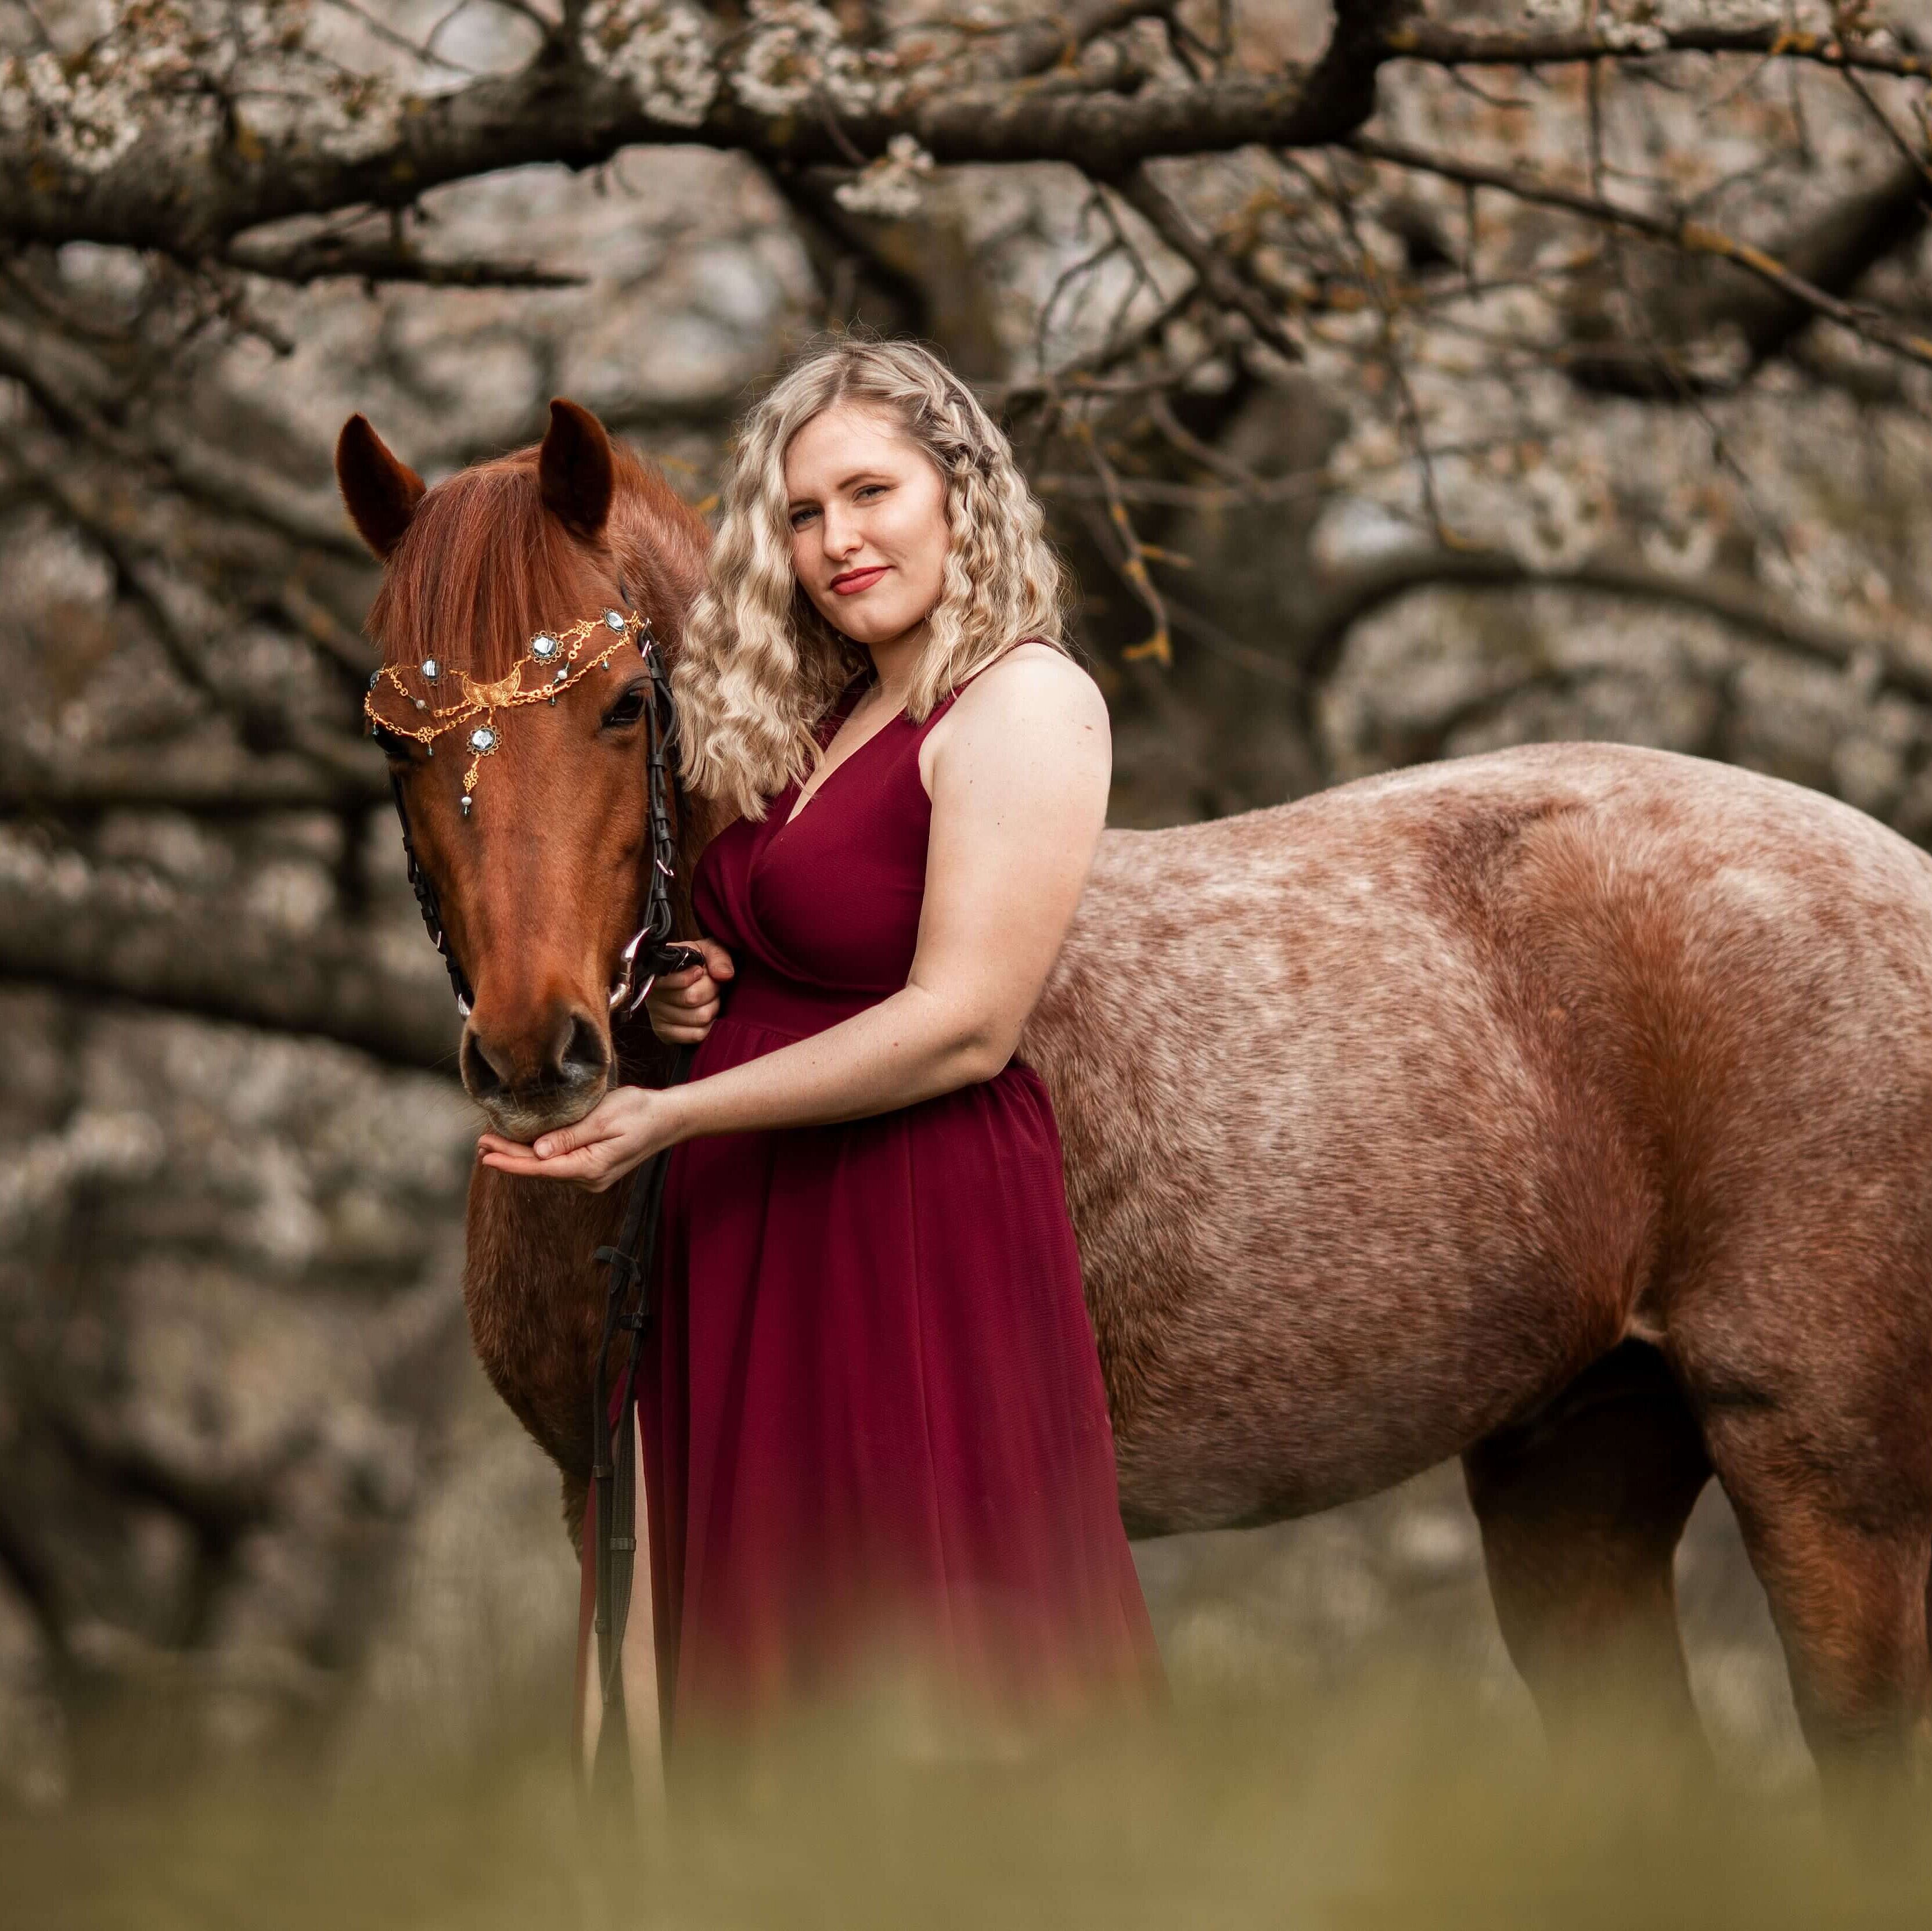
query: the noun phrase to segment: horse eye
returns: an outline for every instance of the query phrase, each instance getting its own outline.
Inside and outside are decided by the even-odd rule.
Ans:
[[[605,729],[624,727],[635,724],[643,715],[645,698],[643,690],[634,688],[624,693],[602,721]]]
[[[404,737],[379,724],[371,724],[369,733],[386,757],[395,762],[408,762],[413,754],[413,741]]]

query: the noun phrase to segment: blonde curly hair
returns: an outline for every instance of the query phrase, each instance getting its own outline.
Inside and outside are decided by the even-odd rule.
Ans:
[[[922,723],[941,697],[1009,644],[1032,636],[1063,649],[1064,571],[1043,535],[1043,514],[1018,471],[1007,439],[970,390],[928,349],[853,334],[810,345],[743,421],[731,454],[706,584],[689,612],[670,681],[679,713],[685,778],[698,794],[728,802],[747,818],[763,819],[768,800],[794,781],[806,781],[822,754],[813,728],[868,658],[864,649],[826,623],[795,578],[784,461],[790,442],[808,421],[840,402],[864,402],[889,409],[945,478],[950,541],[938,597],[904,709]]]

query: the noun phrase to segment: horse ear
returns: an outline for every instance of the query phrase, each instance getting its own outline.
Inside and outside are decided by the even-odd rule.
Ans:
[[[335,453],[335,468],[340,494],[358,531],[376,557],[386,560],[400,542],[425,490],[422,478],[393,455],[362,414],[350,417],[340,433]]]
[[[566,399],[555,398],[550,403],[550,423],[542,446],[538,467],[542,499],[547,509],[573,535],[588,542],[601,538],[608,516],[615,482],[614,457],[608,435],[595,415]]]

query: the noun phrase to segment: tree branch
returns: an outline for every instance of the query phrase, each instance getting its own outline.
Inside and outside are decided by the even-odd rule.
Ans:
[[[1005,37],[988,64],[992,72],[1017,79],[1038,73],[1073,59],[1091,41],[1146,17],[1171,14],[1178,0],[1072,0],[1062,10],[1027,20],[1016,31]]]
[[[192,745],[166,748],[92,752],[52,766],[13,758],[0,759],[0,814],[74,811],[86,814],[112,809],[170,809],[216,818],[247,817],[273,811],[362,811],[388,803],[390,791],[379,769],[326,776],[308,760],[286,753],[258,758],[228,746]]]
[[[1120,193],[1144,218],[1168,246],[1187,261],[1198,277],[1204,292],[1221,306],[1238,311],[1248,320],[1262,340],[1291,362],[1305,359],[1300,345],[1288,334],[1267,296],[1249,280],[1239,265],[1210,239],[1200,234],[1184,210],[1154,181],[1145,167],[1137,167],[1118,184]]]
[[[1528,67],[1582,62],[1620,61],[1648,55],[1678,53],[1756,55],[1907,78],[1932,78],[1932,60],[1909,52],[1790,29],[1776,23],[1733,28],[1709,27],[1616,26],[1556,32],[1498,32],[1412,19],[1396,24],[1385,37],[1385,55],[1453,67],[1467,64]]]
[[[742,151],[772,166],[850,165],[883,155],[896,136],[908,135],[941,163],[1061,160],[1110,180],[1159,155],[1226,151],[1255,143],[1286,148],[1326,144],[1344,138],[1373,112],[1376,72],[1388,55],[1388,36],[1414,0],[1338,0],[1335,36],[1316,67],[1264,76],[1238,74],[1135,94],[1054,89],[1029,79],[961,85],[872,85],[842,107],[826,95],[774,112],[749,105],[730,73],[697,118],[674,118],[622,79],[585,61],[536,61],[522,71],[404,103],[386,139],[355,149],[300,124],[238,142],[154,99],[140,134],[110,166],[83,167],[44,133],[16,129],[0,147],[0,235],[57,244],[80,238],[163,250],[191,262],[221,259],[242,231],[274,220],[353,206],[402,207],[442,184],[507,168],[548,162],[587,168],[629,145],[694,143]]]
[[[298,544],[357,562],[365,560],[367,552],[351,533],[338,504],[321,504],[271,473],[205,442],[177,423],[164,421],[141,435],[127,425],[128,400],[122,380],[102,358],[50,330],[32,328],[15,317],[0,313],[0,373],[22,383],[54,427],[69,436],[84,438],[118,461],[152,466],[184,493],[210,506],[257,523]]]
[[[1149,658],[1165,667],[1172,663],[1170,628],[1166,606],[1148,566],[1150,553],[1140,539],[1119,493],[1117,478],[1085,416],[1072,417],[1069,427],[1087,456],[1102,490],[1108,529],[1117,547],[1116,568],[1147,610],[1154,628],[1146,638],[1123,649],[1123,658],[1130,661]]]
[[[1906,165],[1874,187],[1851,194],[1794,231],[1768,252],[1797,279],[1838,298],[1847,295],[1871,268],[1914,243],[1926,228],[1926,188],[1916,165]],[[1654,313],[1652,331],[1686,343],[1725,327],[1736,329],[1748,352],[1745,368],[1723,385],[1734,386],[1784,350],[1818,313],[1814,304],[1765,279],[1721,269],[1707,283],[1684,287],[1682,275],[1664,278],[1644,306]],[[1571,357],[1570,373],[1580,383],[1614,393],[1669,401],[1718,386],[1684,367],[1660,367],[1660,346],[1606,343],[1591,345]]]
[[[1526,202],[1557,208],[1603,225],[1628,230],[1696,256],[1726,262],[1755,277],[1808,316],[1821,316],[1925,366],[1932,367],[1932,339],[1912,333],[1858,307],[1801,275],[1763,250],[1695,220],[1634,208],[1549,181],[1526,170],[1466,162],[1377,137],[1356,134],[1345,144],[1360,154],[1473,187],[1497,189]]]
[[[268,924],[245,903],[245,892],[220,894],[177,892],[139,866],[90,865],[80,854],[23,831],[0,831],[0,979],[56,985],[64,991],[122,998],[208,1018],[334,1039],[396,1066],[450,1071],[459,1030],[440,962],[425,943],[411,947],[412,969],[395,970],[368,926],[332,922],[299,931]]]
[[[212,673],[203,655],[204,637],[172,608],[169,586],[158,580],[159,559],[88,481],[32,454],[15,440],[4,444],[8,460],[41,489],[63,515],[92,543],[112,568],[120,592],[142,610],[158,644],[178,676],[260,750],[290,749],[310,761],[325,783],[359,789],[374,760],[369,748],[278,710],[266,711],[238,700]],[[304,626],[314,642],[314,625]]]
[[[436,260],[425,257],[413,247],[394,240],[361,240],[326,235],[278,246],[251,239],[232,243],[220,257],[227,265],[259,275],[302,286],[329,277],[352,277],[372,282],[404,283],[442,287],[552,289],[586,286],[587,277],[546,269],[531,263],[478,259]]]
[[[1312,682],[1331,673],[1352,628],[1372,613],[1416,591],[1429,588],[1493,589],[1556,588],[1600,593],[1694,610],[1805,657],[1842,668],[1862,659],[1878,662],[1884,682],[1921,701],[1932,700],[1932,670],[1909,662],[1878,640],[1796,610],[1749,579],[1719,571],[1688,577],[1657,568],[1638,558],[1606,553],[1569,565],[1540,568],[1506,551],[1419,547],[1378,559],[1332,588],[1304,634],[1301,657],[1304,674]]]

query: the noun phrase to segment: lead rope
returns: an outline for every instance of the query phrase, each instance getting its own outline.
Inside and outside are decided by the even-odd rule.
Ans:
[[[602,1718],[588,1780],[593,1796],[604,1787],[623,1723],[622,1657],[638,1555],[634,1435],[638,1401],[638,1380],[645,1337],[654,1315],[651,1276],[670,1149],[654,1154],[633,1177],[617,1241],[596,1249],[595,1260],[610,1270],[610,1287],[592,1384],[594,1621]],[[649,808],[652,870],[644,931],[649,975],[626,1009],[638,1010],[657,975],[704,962],[701,952],[668,943],[674,921],[668,886],[674,875],[674,848],[667,797],[675,796],[682,814],[683,801],[675,763],[677,719],[668,683],[653,649],[646,651],[653,687],[650,715]],[[610,1417],[609,1356],[620,1331],[629,1333],[631,1342],[616,1421]],[[682,1084],[689,1075],[696,1048],[680,1047],[667,1085]]]
[[[599,1688],[604,1711],[591,1780],[596,1786],[622,1705],[622,1645],[628,1618],[638,1550],[633,1438],[638,1402],[638,1378],[644,1340],[653,1315],[651,1276],[670,1149],[653,1155],[634,1178],[617,1243],[598,1249],[596,1258],[610,1270],[610,1285],[594,1381],[595,1426],[600,1454],[592,1471],[595,1488],[596,1630]],[[616,1421],[610,1422],[610,1356],[619,1331],[628,1331],[631,1338]],[[688,1076],[695,1048],[681,1047],[670,1084],[680,1084]]]
[[[632,1183],[617,1241],[596,1249],[596,1261],[609,1268],[609,1288],[592,1392],[594,1607],[598,1687],[603,1714],[589,1778],[593,1794],[608,1777],[622,1708],[622,1655],[638,1552],[634,1451],[638,1373],[644,1341],[652,1315],[651,1274],[670,1149],[664,1147],[638,1169]],[[703,961],[701,953],[668,943],[674,919],[668,889],[675,868],[669,796],[683,804],[676,769],[676,718],[668,680],[653,650],[646,654],[652,682],[650,709],[649,813],[652,872],[644,939],[647,975],[628,1009],[638,1010],[658,975]],[[617,1417],[610,1419],[610,1357],[620,1330],[632,1336]],[[696,1048],[680,1046],[667,1085],[681,1084],[689,1075]]]

